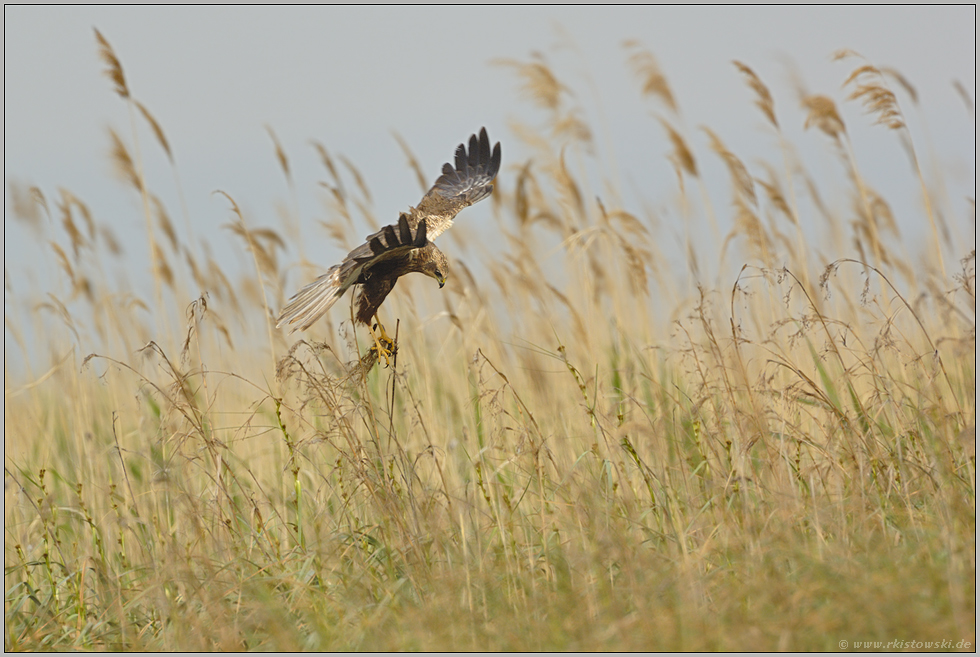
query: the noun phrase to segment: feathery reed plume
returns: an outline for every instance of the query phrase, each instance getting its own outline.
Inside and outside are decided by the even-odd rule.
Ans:
[[[109,128],[108,131],[112,142],[112,146],[110,152],[110,156],[114,167],[114,171],[119,179],[130,184],[136,191],[141,192],[143,191],[141,180],[133,160],[125,144],[113,128]]]
[[[49,311],[56,315],[69,330],[72,334],[76,345],[80,344],[81,340],[76,323],[72,315],[62,301],[52,294],[47,293],[47,301],[39,302],[36,307],[42,309]],[[56,249],[61,257],[63,266],[67,265],[67,259],[64,254],[60,249]],[[73,278],[73,288],[77,289],[77,285]]]
[[[96,232],[96,225],[88,205],[75,195],[67,190],[62,189],[61,191],[71,203],[78,211],[82,218],[89,240],[94,240]]]
[[[153,242],[154,256],[153,261],[156,267],[156,274],[171,290],[175,290],[174,273],[167,260],[166,255],[158,242]]]
[[[569,171],[565,161],[565,150],[562,149],[556,165],[553,169],[552,173],[560,198],[568,208],[574,210],[575,216],[582,220],[585,217],[586,211],[582,194],[576,181]],[[574,226],[570,226],[570,230],[575,230]]]
[[[272,333],[272,314],[267,297],[262,271],[273,272],[278,269],[275,265],[274,254],[265,249],[255,238],[256,234],[247,229],[243,215],[236,201],[228,194],[219,190],[213,193],[223,195],[231,203],[231,210],[239,222],[227,225],[232,231],[240,235],[245,239],[248,249],[252,253],[256,276],[255,281],[261,292],[261,296],[266,315],[266,326],[270,355],[273,359],[273,371],[275,367],[275,351]]]
[[[200,290],[206,290],[208,286],[206,281],[194,255],[190,250],[185,249],[183,252],[184,258],[190,271],[192,279]]]
[[[975,109],[973,100],[965,86],[958,80],[953,80],[953,86],[970,112],[975,116]]]
[[[227,304],[238,312],[243,317],[244,309],[236,293],[236,288],[229,280],[221,268],[210,253],[206,251],[207,263],[207,278],[203,279],[208,283],[204,288],[215,292],[218,297],[223,299],[227,299]]]
[[[528,223],[529,215],[529,201],[527,188],[531,175],[531,160],[524,164],[520,169],[517,178],[513,197],[514,201],[514,211],[520,225],[523,226]]]
[[[797,221],[796,217],[789,207],[784,193],[781,187],[776,173],[772,166],[767,163],[762,163],[767,172],[768,180],[757,178],[753,179],[766,191],[766,197],[771,205],[782,215],[795,225]]]
[[[129,99],[130,93],[124,75],[122,66],[109,43],[97,29],[93,29],[99,46],[98,51],[101,58],[106,66],[104,73],[113,83],[117,94],[124,99]]]
[[[752,177],[742,162],[735,154],[728,150],[716,133],[706,126],[701,126],[702,130],[708,135],[711,149],[722,159],[728,169],[732,182],[734,190],[754,205],[758,205]]]
[[[169,161],[173,164],[174,160],[169,143],[164,133],[162,128],[150,112],[141,102],[134,100],[134,103],[147,122],[150,126],[158,142],[165,153]]]
[[[732,62],[745,77],[747,82],[750,87],[756,94],[757,98],[755,104],[763,113],[769,121],[775,128],[779,128],[778,122],[775,115],[773,99],[769,90],[750,67],[737,60]]]
[[[175,229],[167,211],[161,200],[155,194],[151,194],[150,198],[160,227],[170,244],[173,251],[178,253],[179,244],[177,235]]]
[[[639,221],[636,217],[625,211],[621,210],[607,211],[601,199],[597,198],[596,201],[604,228],[614,235],[619,246],[623,253],[627,274],[626,278],[631,292],[634,296],[640,295],[649,296],[648,276],[646,270],[646,263],[656,263],[650,252],[646,247],[648,231]],[[613,227],[612,223],[614,219],[623,225],[629,237],[623,235]]]
[[[766,230],[755,211],[751,206],[747,204],[742,194],[734,194],[732,202],[735,212],[734,219],[736,224],[724,240],[723,253],[727,248],[729,243],[740,234],[745,235],[753,251],[753,255],[766,266],[772,266],[774,246]]]
[[[332,182],[320,181],[319,185],[329,192],[329,197],[326,204],[329,210],[329,215],[341,219],[318,220],[318,224],[322,226],[333,240],[344,250],[349,251],[352,247],[347,228],[353,227],[353,222],[347,200],[347,196],[343,181],[339,175],[333,160],[324,146],[319,142],[310,140],[318,154],[321,162],[331,176]]]
[[[358,168],[345,156],[341,155],[339,158],[341,162],[351,175],[354,178],[356,186],[362,195],[365,201],[369,204],[373,202],[371,192]]]
[[[75,272],[68,257],[62,248],[56,243],[52,241],[48,243],[55,253],[59,263],[61,266],[73,288],[77,286],[76,277]]]
[[[11,208],[14,218],[29,225],[34,232],[39,233],[42,228],[42,219],[40,210],[45,207],[46,202],[43,195],[36,187],[28,187],[8,178],[8,192],[11,203]]]
[[[276,253],[276,248],[285,249],[285,242],[274,230],[259,228],[248,230],[242,222],[238,223],[229,223],[222,226],[243,238],[247,247],[257,259],[260,271],[268,277],[274,279],[278,269]]]
[[[165,153],[171,166],[185,224],[186,236],[188,243],[188,247],[193,253],[196,249],[195,233],[192,226],[179,174],[171,147],[162,127],[155,118],[141,102],[133,99],[135,105],[149,125],[156,138],[158,143]],[[174,235],[168,235],[171,239],[171,243],[175,245]]]
[[[37,206],[43,209],[45,214],[50,222],[51,215],[46,198],[41,189],[35,186],[31,186],[29,191]]]
[[[841,86],[853,86],[852,91],[847,100],[860,100],[867,113],[875,116],[874,123],[884,125],[893,130],[898,130],[915,169],[920,183],[920,190],[932,230],[941,275],[945,280],[946,272],[939,227],[942,217],[937,220],[932,201],[908,128],[895,94],[887,87],[883,74],[880,69],[868,62],[854,70]],[[865,59],[853,51],[843,50],[835,53],[834,59],[853,57]],[[900,84],[912,88],[900,75],[894,72],[893,77],[898,76]],[[949,233],[943,223],[943,233],[949,243]],[[914,89],[911,93],[914,102],[916,96]]]
[[[124,251],[115,234],[109,226],[105,225],[100,225],[98,228],[98,233],[103,243],[111,255],[118,257],[123,255]]]
[[[326,231],[329,237],[342,249],[349,251],[352,247],[349,237],[349,233],[340,222],[320,220],[318,222]],[[345,211],[340,214],[350,222],[349,214]],[[342,210],[347,210],[342,205]],[[335,194],[338,190],[332,190]]]
[[[265,128],[270,137],[273,142],[275,149],[275,153],[280,166],[286,177],[288,182],[292,185],[292,178],[288,158],[272,127],[266,124]]]
[[[900,110],[894,93],[883,84],[882,73],[875,67],[869,64],[855,69],[845,81],[842,86],[847,86],[853,83],[854,87],[847,100],[860,100],[864,106],[866,113],[875,115],[875,123],[883,125],[895,130],[905,127],[905,122]]]
[[[332,185],[325,185],[331,189],[337,188],[341,195],[345,195],[343,182],[338,173],[334,163],[327,150],[320,141],[310,140],[310,143],[317,152],[320,158],[321,162],[330,174],[332,179]]]
[[[889,205],[886,200],[870,187],[866,187],[869,199],[868,205],[871,211],[871,216],[864,219],[873,221],[878,225],[882,225],[894,235],[899,236],[899,229]]]
[[[843,121],[837,111],[834,101],[825,95],[811,95],[805,97],[802,102],[803,106],[808,112],[803,128],[808,130],[811,126],[816,127],[836,141],[840,140],[840,134],[847,134]]]
[[[87,246],[87,240],[78,229],[74,221],[71,207],[77,203],[74,197],[68,190],[60,189],[61,199],[58,205],[62,218],[62,225],[70,240],[74,256],[77,262],[80,250],[83,246]],[[90,237],[93,235],[94,227],[89,216],[87,223]]]
[[[107,66],[106,74],[115,83],[117,94],[127,103],[136,159],[130,158],[122,142],[110,128],[114,143],[112,155],[117,170],[140,192],[146,226],[150,258],[150,268],[154,275],[154,282],[157,311],[164,312],[160,277],[156,274],[160,271],[155,260],[158,249],[152,223],[150,205],[143,172],[142,163],[139,154],[139,146],[134,107],[135,100],[131,97],[123,72],[122,66],[108,42],[96,28],[95,32],[99,48],[99,54]]]
[[[801,261],[803,285],[810,287],[810,276],[806,243],[801,224],[793,179],[793,172],[791,148],[776,118],[773,98],[768,88],[748,65],[736,60],[732,62],[745,77],[748,84],[757,96],[755,104],[764,114],[777,133],[783,157],[784,176],[789,194],[788,199],[783,195],[774,172],[766,166],[769,173],[769,183],[763,183],[771,203],[781,212],[787,216],[796,227],[797,238],[796,255]],[[801,100],[808,97],[801,79],[795,79],[794,83]]]
[[[632,51],[629,57],[629,62],[635,74],[641,81],[642,85],[641,90],[644,95],[658,97],[674,114],[678,113],[678,107],[666,77],[663,73],[656,59],[652,53],[644,49],[638,41],[632,40],[623,41],[623,47],[628,51]]]
[[[554,121],[552,127],[552,133],[557,137],[561,138],[565,137],[585,145],[587,148],[591,149],[593,142],[593,136],[590,128],[580,116],[580,111],[573,110],[568,112]]]
[[[541,108],[557,112],[561,103],[561,96],[563,92],[569,92],[568,88],[560,83],[540,53],[531,53],[535,61],[523,62],[511,59],[496,59],[492,63],[496,65],[514,68],[523,82],[521,90],[525,97]]]
[[[659,122],[667,133],[674,149],[670,157],[671,160],[678,168],[683,170],[691,176],[695,178],[699,177],[696,161],[693,154],[682,137],[665,119],[658,117]]]
[[[880,71],[882,75],[889,77],[896,81],[906,92],[914,104],[918,104],[919,98],[917,90],[911,83],[902,73],[895,69],[890,67],[882,67]]]
[[[405,156],[411,169],[415,173],[420,189],[423,194],[428,191],[429,186],[427,177],[424,172],[418,160],[407,143],[397,131],[392,131],[392,134]]]

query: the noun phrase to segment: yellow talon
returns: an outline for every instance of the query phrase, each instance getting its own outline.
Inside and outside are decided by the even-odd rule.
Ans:
[[[373,327],[368,327],[376,346],[371,348],[375,350],[379,357],[384,359],[387,366],[392,367],[392,359],[397,351],[397,347],[394,340],[387,334],[379,319],[375,316],[377,322],[376,327],[380,333],[380,337],[375,331]]]

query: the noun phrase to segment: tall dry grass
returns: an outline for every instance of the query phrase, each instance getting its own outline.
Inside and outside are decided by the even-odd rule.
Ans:
[[[658,114],[679,188],[667,216],[623,199],[620,180],[592,181],[585,169],[600,146],[569,88],[545,59],[508,60],[529,99],[547,113],[544,125],[512,124],[504,150],[521,140],[533,159],[506,162],[489,206],[500,243],[482,251],[466,242],[466,221],[457,222],[452,279],[442,294],[408,276],[381,310],[399,333],[395,367],[376,367],[342,307],[300,340],[272,328],[285,293],[317,271],[302,255],[297,269],[283,261],[299,231],[289,157],[268,129],[295,202],[280,226],[252,226],[227,189],[229,247],[250,255],[252,271],[232,275],[175,223],[141,172],[135,107],[170,158],[164,130],[131,95],[109,42],[96,35],[111,78],[133,117],[133,148],[114,132],[112,162],[143,200],[154,298],[136,298],[106,274],[119,246],[74,192],[12,186],[13,213],[37,225],[61,282],[35,303],[8,290],[6,351],[23,350],[28,371],[5,370],[5,649],[162,650],[705,650],[836,649],[841,641],[945,641],[975,649],[975,249],[943,238],[938,215],[960,239],[973,231],[973,205],[945,207],[914,158],[931,240],[925,260],[913,267],[886,200],[867,185],[836,103],[829,96],[801,95],[801,108],[776,106],[765,82],[744,62],[733,66],[780,145],[772,162],[747,163],[712,129],[689,131],[662,68],[640,44],[627,44],[627,63]],[[348,248],[377,224],[365,179],[350,161],[314,143],[325,170],[323,235]],[[853,197],[850,212],[835,210],[780,126],[803,121],[824,133]],[[865,62],[847,80],[851,96],[903,139],[908,128],[886,73]],[[713,209],[700,164],[716,157],[730,177],[730,205]],[[826,225],[818,242],[806,237],[802,226],[815,218]],[[398,138],[422,186],[426,179],[406,142]],[[671,268],[672,244],[680,244],[686,270]],[[720,285],[711,284],[700,269],[716,261]]]

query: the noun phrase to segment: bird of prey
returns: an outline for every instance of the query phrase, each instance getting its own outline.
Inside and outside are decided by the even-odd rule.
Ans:
[[[448,260],[432,241],[452,225],[454,218],[461,210],[489,196],[501,161],[501,151],[499,142],[491,149],[486,129],[482,128],[478,137],[471,134],[468,151],[463,143],[455,151],[455,165],[443,164],[442,174],[416,207],[400,214],[398,221],[367,237],[365,243],[352,250],[340,264],[333,267],[293,296],[278,317],[277,326],[290,325],[293,331],[307,329],[328,311],[331,306],[353,285],[360,285],[355,319],[370,329],[379,354],[387,360],[394,344],[379,321],[380,339],[371,328],[371,320],[376,320],[379,307],[402,275],[417,271],[433,278],[443,287],[448,275]]]

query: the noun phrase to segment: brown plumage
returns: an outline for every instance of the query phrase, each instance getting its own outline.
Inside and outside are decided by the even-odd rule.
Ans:
[[[448,259],[431,241],[452,225],[454,217],[463,209],[489,196],[493,188],[492,182],[499,170],[501,153],[499,141],[492,149],[484,127],[478,136],[470,136],[468,153],[463,143],[458,146],[455,155],[455,167],[448,163],[443,165],[442,174],[417,206],[400,215],[398,221],[367,237],[365,243],[351,251],[344,260],[298,292],[289,302],[278,317],[277,328],[289,323],[293,331],[306,329],[326,313],[348,288],[356,284],[361,286],[357,302],[356,320],[369,326],[383,301],[393,288],[400,276],[413,272],[423,273],[437,280],[441,289],[448,275]]]

